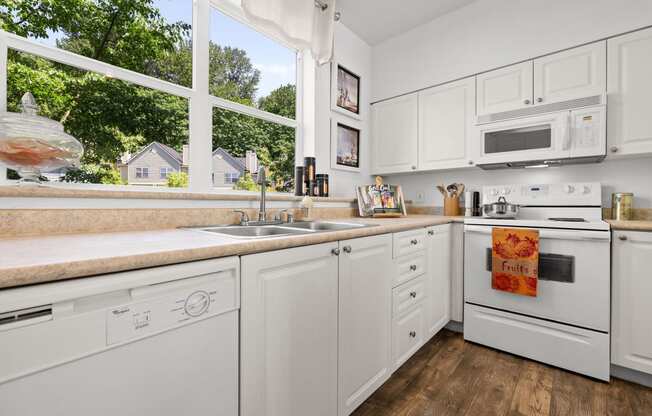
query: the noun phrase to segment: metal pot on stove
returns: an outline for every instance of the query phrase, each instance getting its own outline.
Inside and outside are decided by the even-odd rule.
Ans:
[[[497,202],[492,203],[483,205],[483,212],[486,217],[495,218],[515,218],[519,212],[520,206],[516,204],[512,204],[507,202],[504,196],[499,197]]]

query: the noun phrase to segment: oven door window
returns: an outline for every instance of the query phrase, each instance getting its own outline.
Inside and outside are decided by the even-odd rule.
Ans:
[[[539,264],[538,277],[540,280],[544,280],[565,283],[573,283],[575,280],[574,272],[575,266],[575,257],[571,256],[547,253],[539,253]],[[486,248],[486,270],[490,272],[492,271],[492,252],[491,248]]]
[[[541,149],[547,149],[551,148],[552,142],[552,131],[553,127],[550,123],[541,125],[524,127],[484,133],[484,154],[490,154]]]

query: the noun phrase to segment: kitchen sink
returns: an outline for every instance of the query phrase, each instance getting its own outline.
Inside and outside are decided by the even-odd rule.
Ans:
[[[346,230],[371,227],[376,225],[352,223],[319,221],[303,221],[292,223],[284,223],[276,225],[233,225],[223,226],[193,227],[188,229],[215,234],[220,234],[236,238],[247,239],[253,239],[275,237],[310,234],[320,232]]]
[[[333,231],[355,229],[371,227],[376,225],[353,223],[334,222],[322,221],[304,221],[286,224],[283,225],[283,227],[300,229],[304,229],[316,231]]]
[[[275,226],[242,226],[237,225],[233,226],[223,226],[199,228],[197,230],[205,232],[226,235],[237,238],[258,238],[282,236],[297,235],[308,234],[314,231]]]

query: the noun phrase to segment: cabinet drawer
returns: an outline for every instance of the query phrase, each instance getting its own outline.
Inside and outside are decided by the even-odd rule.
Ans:
[[[392,301],[393,305],[393,317],[396,317],[404,313],[416,305],[422,303],[425,297],[425,281],[423,275],[421,277],[414,279],[399,286],[393,289],[393,297]]]
[[[420,305],[415,308],[400,316],[394,319],[393,324],[392,338],[393,364],[395,369],[401,365],[415,353],[421,346],[423,342],[424,314],[423,306]]]
[[[392,287],[396,287],[416,277],[423,275],[426,270],[426,259],[425,252],[422,251],[415,254],[401,257],[394,260],[395,270]]]
[[[393,257],[395,258],[421,251],[425,249],[425,245],[426,229],[419,229],[417,230],[411,230],[393,234]]]

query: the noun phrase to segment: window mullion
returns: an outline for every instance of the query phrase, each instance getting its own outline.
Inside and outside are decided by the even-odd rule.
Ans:
[[[189,164],[190,178],[189,187],[191,191],[202,192],[211,190],[212,156],[212,109],[209,98],[209,47],[210,13],[209,0],[195,0],[193,4],[193,92],[191,96],[189,106],[190,110],[189,121],[190,132],[189,145]]]

